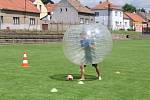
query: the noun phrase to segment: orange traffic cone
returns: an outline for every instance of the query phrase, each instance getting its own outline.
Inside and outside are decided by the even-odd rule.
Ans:
[[[29,67],[27,58],[27,54],[25,50],[24,53],[23,60],[22,67],[26,68]]]

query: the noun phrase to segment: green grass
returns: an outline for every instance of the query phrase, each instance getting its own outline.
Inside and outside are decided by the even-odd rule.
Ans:
[[[100,65],[102,72],[102,80],[100,81],[95,79],[95,72],[93,67],[87,66],[86,69],[86,75],[88,79],[87,81],[84,81],[85,85],[79,85],[77,80],[69,81],[65,81],[66,74],[72,73],[76,77],[79,73],[79,66],[73,64],[68,61],[65,57],[62,50],[62,43],[55,43],[35,45],[1,45],[0,48],[0,100],[150,100],[150,85],[149,87],[150,81],[150,40],[129,40],[127,41],[114,41],[112,52]],[[24,48],[27,48],[28,59],[30,67],[26,69],[21,67],[22,59]],[[53,88],[58,88],[58,93],[52,93],[49,91]],[[116,70],[120,72],[120,74],[115,74]]]

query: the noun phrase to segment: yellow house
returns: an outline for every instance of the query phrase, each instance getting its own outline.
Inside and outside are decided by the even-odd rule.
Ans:
[[[48,11],[47,10],[45,6],[41,0],[29,0],[33,2],[33,3],[37,8],[40,12],[40,19],[41,19],[47,16]]]

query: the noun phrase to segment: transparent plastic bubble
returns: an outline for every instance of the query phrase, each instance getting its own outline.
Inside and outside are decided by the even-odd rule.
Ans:
[[[65,32],[63,40],[64,52],[65,56],[72,62],[78,65],[83,64],[95,64],[100,62],[104,59],[105,55],[109,53],[111,51],[112,47],[112,39],[111,34],[106,27],[100,24],[83,24],[81,25],[74,25],[72,26]]]

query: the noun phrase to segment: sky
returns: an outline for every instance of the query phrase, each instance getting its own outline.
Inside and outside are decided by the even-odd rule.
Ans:
[[[108,0],[111,2],[117,5],[120,5],[121,6],[125,4],[126,3],[132,4],[133,5],[137,8],[144,8],[150,10],[150,0]],[[101,1],[107,1],[105,0],[79,0],[81,3],[87,6],[93,7],[94,6]],[[55,2],[56,2],[56,3],[60,1],[61,0],[51,0]]]

